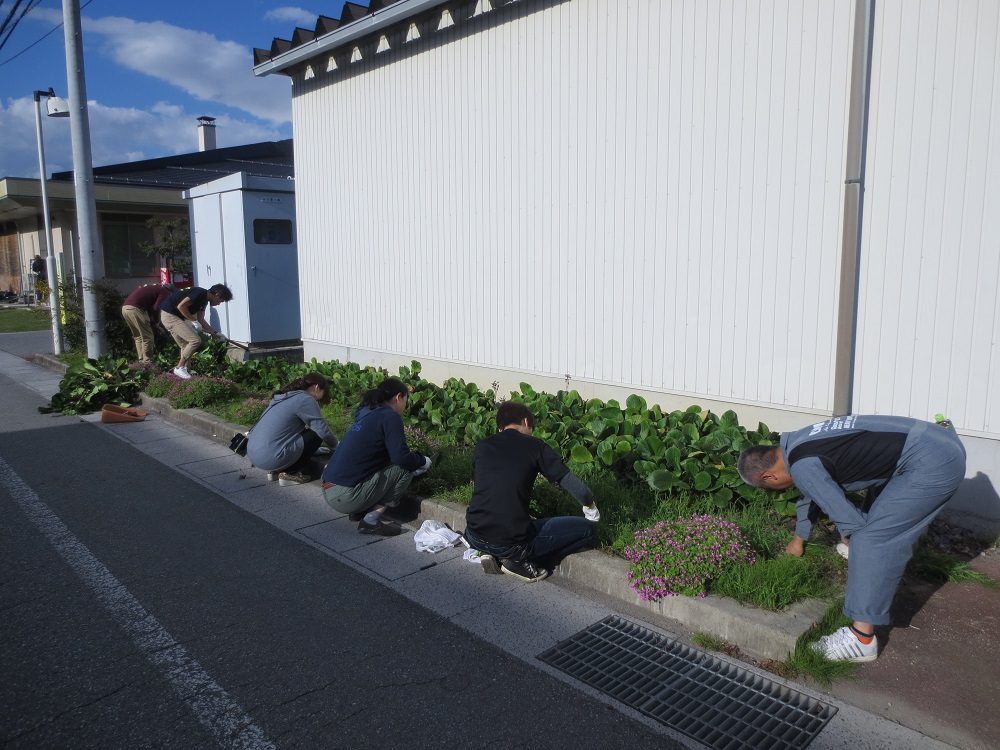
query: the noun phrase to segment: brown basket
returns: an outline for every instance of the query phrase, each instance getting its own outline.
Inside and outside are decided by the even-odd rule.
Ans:
[[[143,421],[147,415],[147,412],[134,407],[124,407],[113,404],[106,404],[102,407],[101,414],[101,421],[107,423],[113,423],[134,422]]]

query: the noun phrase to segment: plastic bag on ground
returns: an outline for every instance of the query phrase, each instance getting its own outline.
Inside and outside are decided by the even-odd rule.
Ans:
[[[434,520],[425,520],[414,535],[414,540],[417,551],[421,551],[435,553],[456,545],[460,539],[460,535],[452,530],[444,523]]]

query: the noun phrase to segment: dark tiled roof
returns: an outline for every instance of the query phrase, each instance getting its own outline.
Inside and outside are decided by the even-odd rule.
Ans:
[[[230,147],[93,168],[94,184],[131,185],[164,188],[188,189],[237,172],[244,172],[252,176],[287,178],[294,176],[293,153],[293,141],[289,139]],[[73,181],[73,171],[53,173],[52,180]]]
[[[291,40],[276,37],[272,40],[271,49],[254,48],[254,66],[270,61],[276,56],[302,45],[315,38],[331,32],[346,24],[354,22],[396,3],[401,0],[369,0],[367,7],[353,2],[345,2],[339,19],[323,16],[319,16],[312,32],[301,28],[296,28]]]

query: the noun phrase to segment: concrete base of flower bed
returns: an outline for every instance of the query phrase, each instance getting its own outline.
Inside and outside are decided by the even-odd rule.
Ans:
[[[160,414],[172,422],[187,429],[193,433],[214,439],[227,445],[236,432],[246,432],[248,428],[224,420],[216,416],[195,408],[180,409],[173,407],[166,398],[154,398],[145,393],[140,393],[141,404],[149,410]]]
[[[706,633],[736,645],[745,653],[755,658],[782,661],[794,649],[797,639],[824,614],[827,605],[814,599],[800,602],[783,612],[775,613],[743,605],[732,599],[710,596],[701,599],[682,596],[668,597],[656,602],[642,601],[628,585],[629,562],[595,550],[570,555],[560,565],[554,575],[587,587],[613,599],[627,603],[647,614],[651,622],[666,617],[693,631]],[[198,409],[176,409],[165,399],[141,394],[143,406],[190,431],[228,445],[234,433],[246,431],[246,427],[234,424]],[[465,529],[465,505],[422,499],[415,524],[428,520],[438,520],[459,531]]]

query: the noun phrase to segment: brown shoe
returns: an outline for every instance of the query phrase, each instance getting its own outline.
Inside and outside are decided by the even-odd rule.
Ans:
[[[289,486],[303,484],[313,481],[313,477],[308,474],[300,472],[281,472],[278,477],[279,486]]]

